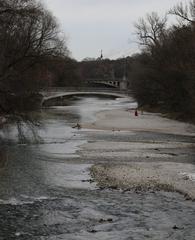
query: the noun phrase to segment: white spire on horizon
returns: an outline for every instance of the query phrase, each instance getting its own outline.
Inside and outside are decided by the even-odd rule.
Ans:
[[[103,50],[101,50],[100,60],[101,59],[103,59]]]

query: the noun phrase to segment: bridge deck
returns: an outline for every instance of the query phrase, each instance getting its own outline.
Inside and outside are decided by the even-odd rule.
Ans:
[[[44,101],[48,101],[47,100],[56,98],[68,96],[75,95],[90,95],[88,94],[93,95],[104,95],[118,97],[128,97],[128,95],[126,94],[110,92],[68,92],[64,93],[66,92],[56,93],[57,92],[53,93],[48,96],[44,96]],[[44,93],[43,95],[45,95]]]
[[[118,97],[120,98],[129,97],[131,92],[129,91],[119,91],[111,89],[90,89],[83,89],[79,91],[78,90],[68,89],[62,89],[56,88],[58,89],[53,88],[55,89],[50,89],[50,91],[44,91],[40,92],[43,94],[43,102],[53,99],[63,97],[75,95],[101,95]]]

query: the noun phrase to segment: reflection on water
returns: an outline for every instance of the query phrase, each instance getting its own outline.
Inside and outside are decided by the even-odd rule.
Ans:
[[[133,99],[117,98],[113,98],[109,99],[107,98],[89,97],[85,98],[81,97],[77,97],[77,104],[74,109],[76,113],[80,116],[80,122],[91,122],[95,121],[96,117],[95,116],[97,112],[102,111],[121,108],[135,108],[137,107],[137,103],[135,103]]]

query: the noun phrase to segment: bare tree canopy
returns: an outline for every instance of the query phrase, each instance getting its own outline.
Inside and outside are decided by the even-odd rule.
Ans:
[[[185,4],[181,2],[173,7],[169,12],[169,14],[176,15],[174,16],[180,17],[178,18],[188,22],[193,23],[195,22],[195,1],[193,0],[188,3],[190,4]]]
[[[14,0],[5,2],[4,0],[0,0],[0,23],[1,21],[0,30],[1,51],[0,60],[0,79],[15,78],[19,71],[20,72],[25,71],[41,60],[45,57],[52,56],[67,55],[68,51],[63,39],[60,39],[59,34],[59,30],[55,20],[52,15],[39,4],[32,0]]]
[[[130,84],[140,105],[146,105],[150,107],[159,108],[161,110],[174,113],[177,118],[195,122],[195,70],[195,1],[191,1],[187,4],[181,3],[172,8],[169,12],[180,19],[179,24],[174,24],[168,27],[166,25],[167,21],[167,17],[160,17],[155,13],[148,14],[145,18],[142,18],[135,24],[136,32],[138,36],[139,44],[144,47],[140,55],[134,57],[130,72],[131,80]]]
[[[162,17],[159,17],[157,13],[153,12],[151,14],[147,14],[145,18],[140,18],[137,23],[134,24],[136,29],[136,33],[138,37],[139,43],[140,44],[144,46],[150,47],[154,45],[158,45],[160,44],[160,40],[164,37],[165,33],[166,26],[167,20],[166,16],[161,18]]]
[[[45,9],[42,5],[35,0],[0,0],[0,105],[1,111],[8,111],[7,105],[9,105],[5,99],[9,99],[10,96],[19,92],[24,94],[26,91],[30,91],[38,85],[33,82],[33,75],[36,74],[37,66],[43,64],[48,59],[54,57],[61,57],[70,55],[65,41],[60,32],[56,20],[49,11]]]
[[[56,20],[49,11],[45,9],[43,5],[36,0],[0,0],[0,118],[6,119],[6,122],[15,122],[18,128],[19,140],[24,140],[23,129],[23,125],[27,125],[35,138],[35,127],[38,121],[30,111],[37,109],[40,105],[42,97],[39,93],[40,84],[50,81],[48,66],[48,62],[56,58],[66,59],[69,55],[69,52],[64,38],[60,32]]]

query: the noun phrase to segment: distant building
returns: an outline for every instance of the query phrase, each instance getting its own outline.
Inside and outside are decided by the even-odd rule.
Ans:
[[[98,60],[103,60],[103,51],[101,50],[100,58],[99,56],[97,59]]]

